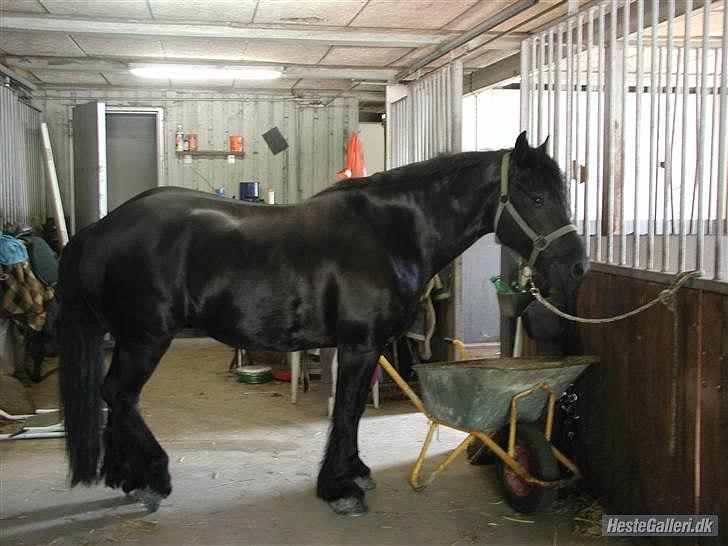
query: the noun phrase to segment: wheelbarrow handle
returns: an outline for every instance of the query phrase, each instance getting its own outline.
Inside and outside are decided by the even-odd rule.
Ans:
[[[380,366],[385,370],[404,393],[408,397],[418,410],[424,414],[429,418],[430,416],[425,407],[423,402],[400,375],[396,370],[384,356],[380,356],[379,361]]]

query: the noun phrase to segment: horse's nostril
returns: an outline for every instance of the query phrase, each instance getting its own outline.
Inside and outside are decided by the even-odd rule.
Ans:
[[[572,268],[572,275],[574,278],[578,278],[582,277],[585,273],[585,271],[584,267],[582,263],[576,263]]]

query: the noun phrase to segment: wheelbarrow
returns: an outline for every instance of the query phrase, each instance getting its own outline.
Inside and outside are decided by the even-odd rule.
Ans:
[[[410,484],[418,492],[433,482],[457,457],[478,439],[496,456],[496,474],[506,501],[514,510],[526,514],[542,511],[555,499],[557,489],[567,486],[580,478],[579,468],[551,443],[556,398],[590,365],[599,361],[596,356],[571,356],[567,357],[539,357],[491,358],[415,365],[424,399],[424,403],[385,358],[381,357],[379,363],[412,402],[431,422],[410,478]],[[423,482],[420,478],[425,456],[438,425],[446,426],[469,434]],[[544,413],[546,409],[543,431],[535,423]],[[569,472],[563,478],[559,463]]]

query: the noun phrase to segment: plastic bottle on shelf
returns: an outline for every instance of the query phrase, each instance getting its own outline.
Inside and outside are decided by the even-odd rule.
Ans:
[[[501,280],[500,276],[491,276],[490,280],[494,285],[497,292],[502,293],[511,293],[511,289],[505,282]]]
[[[178,125],[175,135],[175,151],[179,152],[184,151],[184,133],[181,125]]]

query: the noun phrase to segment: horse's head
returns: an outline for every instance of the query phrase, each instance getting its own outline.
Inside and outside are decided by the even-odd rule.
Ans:
[[[553,288],[570,297],[574,294],[588,269],[588,262],[582,242],[570,220],[569,207],[564,178],[557,164],[545,151],[546,142],[537,148],[531,148],[523,131],[518,137],[513,150],[504,157],[501,172],[500,199],[494,219],[495,232],[501,242],[523,256],[536,271],[545,278]]]

